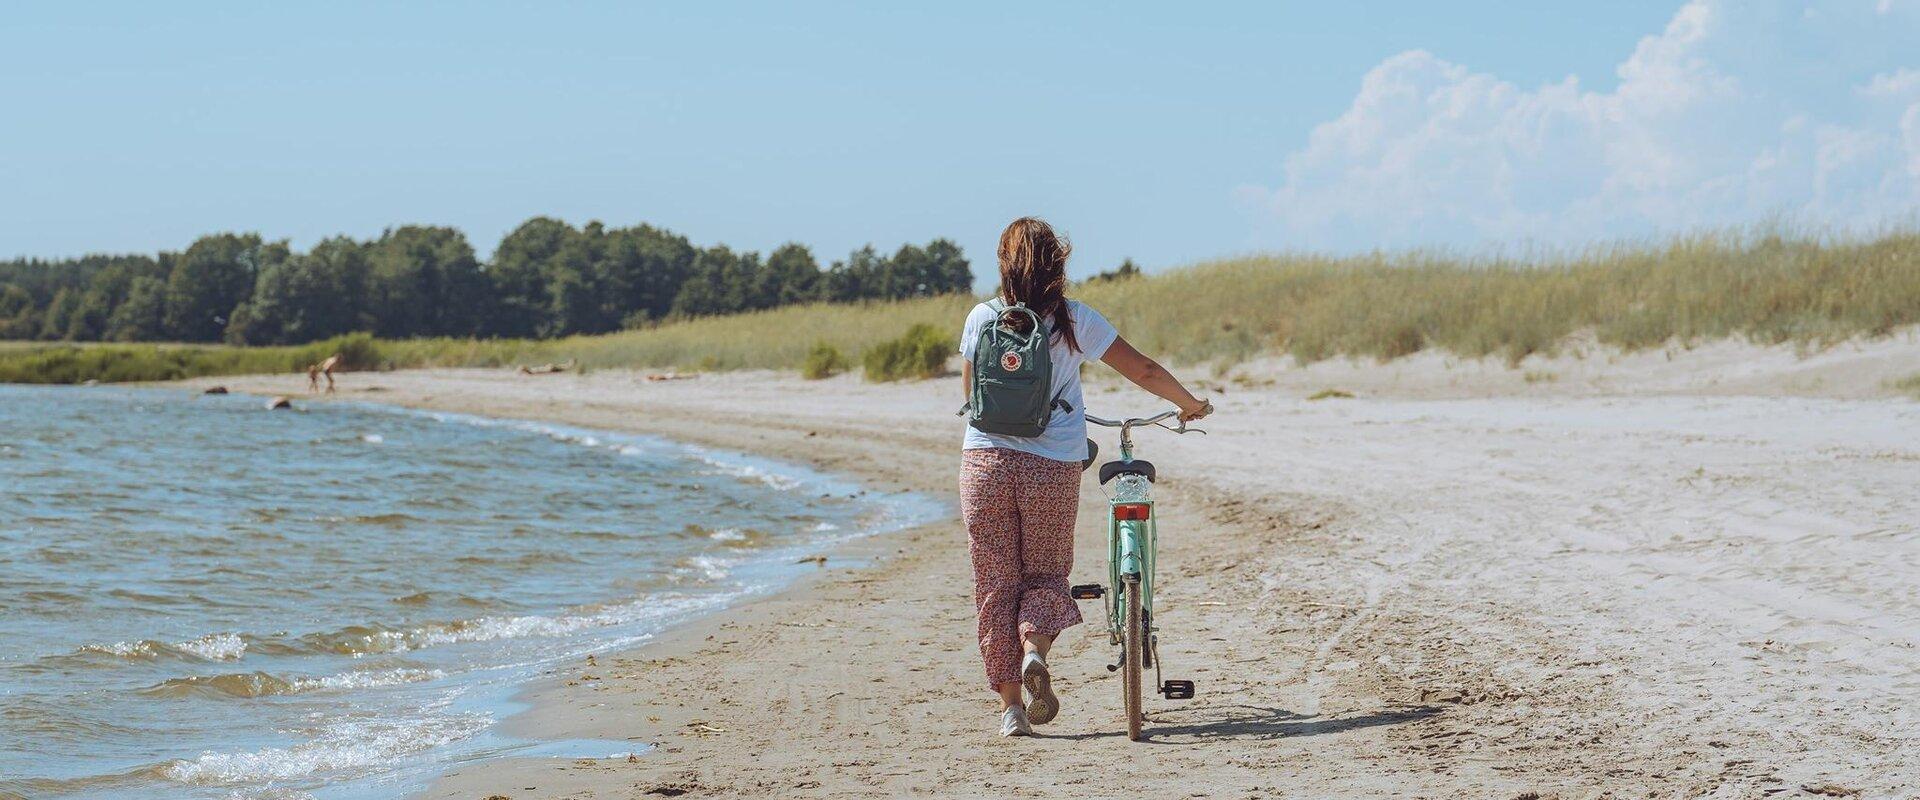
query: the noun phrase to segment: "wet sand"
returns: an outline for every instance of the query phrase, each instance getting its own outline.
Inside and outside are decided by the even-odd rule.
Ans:
[[[1033,739],[1000,739],[975,652],[964,535],[956,519],[870,540],[838,553],[796,588],[690,624],[640,648],[570,665],[527,690],[530,710],[505,724],[521,735],[654,744],[635,759],[506,759],[457,768],[421,796],[434,798],[861,797],[1617,797],[1914,796],[1920,784],[1920,416],[1920,403],[1891,396],[1882,377],[1920,372],[1920,349],[1911,337],[1804,357],[1754,348],[1535,363],[1522,370],[1434,357],[1385,365],[1245,366],[1213,389],[1220,412],[1207,437],[1141,434],[1139,453],[1161,467],[1161,646],[1168,676],[1197,681],[1194,701],[1148,700],[1148,743],[1125,741],[1105,638],[1086,625],[1063,634],[1052,659],[1064,712]],[[957,462],[957,380],[875,386],[847,377],[811,383],[783,373],[736,373],[654,384],[626,371],[552,375],[470,370],[344,375],[339,398],[646,432],[808,463],[886,487],[952,494]],[[1103,575],[1099,495],[1089,480],[1082,507],[1076,582]],[[1148,410],[1144,395],[1100,380],[1089,392],[1089,408],[1107,415]],[[192,381],[260,393],[296,393],[303,376]],[[1348,388],[1357,398],[1306,400],[1321,388]]]

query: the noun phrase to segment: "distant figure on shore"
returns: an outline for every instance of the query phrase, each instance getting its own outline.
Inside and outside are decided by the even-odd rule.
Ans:
[[[319,391],[319,378],[324,375],[326,382],[326,393],[335,393],[335,383],[332,373],[342,358],[335,354],[317,364],[310,365],[308,369],[310,393]]]

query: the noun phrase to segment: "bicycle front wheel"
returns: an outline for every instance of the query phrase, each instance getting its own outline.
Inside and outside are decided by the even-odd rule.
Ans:
[[[1142,703],[1142,687],[1143,655],[1147,646],[1140,579],[1138,575],[1122,575],[1124,601],[1123,696],[1128,738],[1138,742],[1142,737],[1143,708]]]

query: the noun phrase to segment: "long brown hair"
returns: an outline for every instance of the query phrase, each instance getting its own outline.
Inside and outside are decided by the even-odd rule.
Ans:
[[[1071,244],[1063,237],[1057,235],[1048,223],[1036,217],[1022,217],[1015,220],[1002,232],[998,247],[1001,298],[1008,303],[1023,303],[1039,317],[1052,319],[1053,335],[1060,337],[1073,352],[1080,351],[1071,323],[1069,309],[1064,295],[1067,281],[1065,267],[1071,252]],[[1024,315],[1014,314],[1006,322],[1023,333],[1030,322]]]

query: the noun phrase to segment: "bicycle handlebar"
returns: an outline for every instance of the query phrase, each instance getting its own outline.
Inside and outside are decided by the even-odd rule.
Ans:
[[[1192,432],[1205,434],[1205,431],[1195,428],[1188,428],[1185,422],[1180,422],[1178,426],[1168,426],[1162,423],[1166,419],[1178,416],[1179,412],[1174,410],[1143,418],[1131,418],[1121,421],[1109,420],[1089,414],[1085,415],[1086,422],[1107,427],[1118,427],[1124,430],[1143,425],[1151,425],[1181,434]]]

